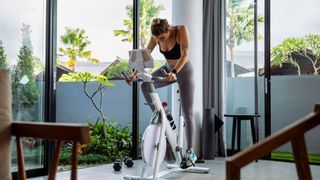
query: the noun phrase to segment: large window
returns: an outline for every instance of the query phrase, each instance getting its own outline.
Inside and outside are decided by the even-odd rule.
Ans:
[[[45,11],[47,1],[31,0],[23,2],[5,0],[1,3],[0,20],[1,25],[0,42],[0,68],[8,68],[12,72],[13,88],[13,119],[20,121],[44,121],[45,101],[44,94],[45,80],[45,32],[49,32],[46,25],[46,16],[57,17],[57,21],[53,20],[53,29],[57,29],[56,34],[49,34],[56,38],[56,56],[56,74],[49,74],[57,76],[56,92],[56,122],[89,123],[93,141],[89,145],[79,145],[80,163],[91,164],[112,162],[116,158],[122,158],[130,153],[132,144],[131,140],[132,104],[132,88],[121,79],[119,72],[125,71],[130,74],[131,70],[128,66],[128,51],[133,48],[133,15],[135,10],[132,0],[112,2],[101,0],[88,1],[80,0],[56,1],[57,5],[50,16]],[[38,169],[44,167],[44,146],[41,140],[26,137],[23,141],[27,169]],[[72,76],[63,76],[71,72],[75,74],[86,73],[93,77],[102,78],[96,75],[104,75],[109,79],[108,86],[104,89],[97,89],[98,85],[94,82],[89,82],[85,85],[77,80],[67,78]],[[159,6],[159,12],[147,18],[161,17],[166,18],[171,23],[171,0],[158,1],[152,1],[154,6]],[[69,144],[65,143],[61,163],[67,165],[70,155]],[[164,59],[156,47],[153,55],[157,61],[156,68],[164,64]],[[168,101],[171,95],[168,88],[162,89],[160,93],[164,100]],[[140,115],[140,121],[146,123],[152,113],[150,112]],[[13,171],[16,171],[16,161],[15,146],[13,146]],[[145,37],[149,39],[151,27],[147,27]],[[107,123],[105,134],[101,130],[103,121]],[[141,106],[142,111],[148,111],[148,107]],[[96,157],[91,159],[84,156],[88,155]],[[98,146],[100,152],[96,152],[94,148]],[[142,36],[138,36],[138,41],[142,40]],[[147,1],[140,0],[140,5]],[[141,49],[143,43],[139,43]],[[141,132],[145,127],[141,126]]]
[[[133,39],[132,35],[133,27],[133,13],[132,0],[113,1],[97,0],[90,1],[82,0],[59,0],[57,8],[57,83],[56,117],[57,122],[89,123],[91,134],[91,143],[88,145],[80,145],[80,165],[85,164],[110,163],[117,159],[122,159],[125,155],[130,155],[131,147],[132,96],[132,87],[127,85],[120,74],[121,70],[131,74],[131,70],[128,67],[128,51],[133,48]],[[72,156],[67,144],[65,144],[62,152],[68,159]],[[108,85],[104,88],[106,82],[97,75],[104,75],[109,79],[108,83],[112,83],[113,87]],[[73,77],[77,76],[79,78],[67,78],[66,74],[71,72],[76,73],[67,77]],[[88,78],[81,79],[77,74],[83,75]],[[89,80],[86,85],[81,80]],[[66,160],[62,164],[70,163]]]
[[[319,45],[320,39],[320,23],[317,18],[318,10],[320,2],[315,0],[296,1],[285,0],[281,1],[272,1],[271,6],[271,41],[270,41],[272,53],[271,54],[271,65],[270,69],[271,77],[271,132],[273,133],[292,123],[312,111],[314,106],[320,99],[319,91],[320,89],[320,77],[318,76],[320,69],[319,54],[317,53],[320,49]],[[315,163],[320,163],[319,158],[320,151],[319,140],[319,127],[305,134],[306,142],[309,155],[309,161]],[[286,144],[272,153],[272,157],[276,159],[289,160],[293,160],[291,144]]]
[[[30,0],[26,1],[12,0],[2,0],[0,8],[0,22],[1,26],[0,41],[0,68],[5,68],[10,70],[12,77],[12,91],[13,99],[12,103],[13,111],[13,121],[25,121],[40,122],[44,121],[44,72],[45,60],[44,56],[45,44],[44,40],[45,34],[45,1],[39,0]],[[34,138],[22,138],[22,144],[23,144],[26,169],[32,169],[43,168],[44,162],[44,146],[42,141]],[[12,146],[12,171],[17,171],[17,159],[15,143],[13,139]]]
[[[264,63],[264,0],[239,0],[227,0],[226,7],[226,59],[225,63],[226,89],[226,110],[227,114],[258,114],[262,117],[255,119],[255,129],[258,133],[257,136],[263,137],[264,111],[264,75],[263,73]],[[245,148],[252,144],[251,128],[248,120],[247,123],[241,123],[241,148]],[[231,149],[232,143],[232,118],[228,118],[226,122],[227,145],[228,149]]]

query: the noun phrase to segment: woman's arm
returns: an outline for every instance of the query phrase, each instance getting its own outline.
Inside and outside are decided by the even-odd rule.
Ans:
[[[151,53],[157,44],[157,42],[154,36],[151,36],[149,42],[147,46],[147,49],[151,50],[150,51]]]
[[[177,63],[176,64],[174,68],[177,72],[178,73],[183,67],[187,62],[189,59],[189,33],[187,28],[185,28],[187,27],[183,25],[179,27],[178,31],[179,35],[178,34],[180,47],[181,56]]]

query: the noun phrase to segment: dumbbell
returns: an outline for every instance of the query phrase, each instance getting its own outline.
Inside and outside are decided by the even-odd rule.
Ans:
[[[116,160],[113,165],[114,172],[115,171],[120,171],[122,167],[122,161],[120,160]]]
[[[133,167],[134,163],[132,159],[133,158],[131,158],[127,156],[123,159],[124,164],[129,168]]]

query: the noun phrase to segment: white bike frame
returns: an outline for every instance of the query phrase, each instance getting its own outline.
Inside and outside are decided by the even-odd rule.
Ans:
[[[160,127],[160,134],[159,139],[156,144],[157,144],[155,148],[157,148],[156,153],[157,153],[156,158],[155,166],[153,170],[153,175],[148,177],[146,171],[148,165],[145,163],[142,169],[141,176],[136,176],[128,175],[124,176],[124,179],[131,180],[152,180],[157,179],[173,172],[179,172],[183,171],[185,172],[204,173],[208,173],[210,169],[209,168],[195,167],[190,167],[186,169],[180,168],[181,156],[181,152],[183,148],[184,120],[183,116],[180,114],[179,121],[179,127],[178,138],[168,122],[166,114],[161,102],[159,95],[155,92],[151,92],[150,95],[151,99],[156,111],[160,112],[161,116]],[[163,160],[160,157],[160,151],[166,151],[166,149],[163,149],[165,141],[160,139],[167,138],[167,140],[175,157],[176,163],[167,165],[168,170],[160,172],[159,171],[160,166]],[[151,82],[150,73],[147,77],[146,74],[140,74],[145,77],[140,77],[144,81]],[[139,74],[138,77],[139,78]]]

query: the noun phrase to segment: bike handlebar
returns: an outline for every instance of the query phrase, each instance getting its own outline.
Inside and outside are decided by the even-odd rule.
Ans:
[[[121,73],[124,78],[126,81],[130,81],[131,80],[129,76],[123,71]]]
[[[166,75],[167,77],[167,72],[163,69],[161,69],[162,74],[166,77],[160,76],[152,76],[151,80],[154,82],[163,82],[167,81]],[[122,71],[121,73],[124,78],[125,78],[125,80],[129,82],[130,80],[131,82],[131,79],[126,73]],[[144,81],[141,79],[136,79],[132,81],[138,82],[136,81]],[[172,82],[176,82],[176,79],[172,81]]]

